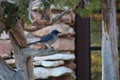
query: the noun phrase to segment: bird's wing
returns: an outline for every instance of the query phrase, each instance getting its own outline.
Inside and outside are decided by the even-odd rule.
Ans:
[[[40,42],[46,42],[54,38],[54,35],[53,34],[49,34],[41,38]]]

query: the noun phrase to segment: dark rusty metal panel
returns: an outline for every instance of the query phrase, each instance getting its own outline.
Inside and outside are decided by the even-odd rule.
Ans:
[[[75,39],[75,47],[76,45],[75,52],[76,58],[75,62],[77,67],[76,70],[76,72],[77,80],[91,80],[90,75],[91,77],[90,70],[90,30],[89,25],[90,27],[90,22],[89,18],[82,18],[78,15],[76,15],[75,30],[76,34]]]

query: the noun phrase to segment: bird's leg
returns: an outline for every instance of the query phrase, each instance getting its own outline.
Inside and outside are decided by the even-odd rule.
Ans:
[[[54,48],[50,46],[50,44],[45,43],[45,44],[47,48],[47,49],[54,50]]]
[[[47,48],[51,49],[50,48],[52,47],[48,44],[46,44]]]

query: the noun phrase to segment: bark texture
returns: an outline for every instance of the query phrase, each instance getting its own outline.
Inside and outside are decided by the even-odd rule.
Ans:
[[[118,29],[116,21],[116,11],[115,0],[103,0],[103,1],[106,5],[102,10],[102,80],[119,80],[119,70],[118,55]]]
[[[25,48],[26,46],[27,48],[27,41],[24,34],[23,30],[22,30],[20,22],[18,20],[18,22],[17,26],[9,31],[10,33],[11,42],[14,49],[14,54],[15,52],[14,57],[15,55],[16,66],[18,70],[22,71],[22,75],[24,79],[22,80],[34,80],[33,69],[32,57],[26,57],[26,59],[24,59],[24,55],[21,54],[23,53],[19,53],[21,49]]]

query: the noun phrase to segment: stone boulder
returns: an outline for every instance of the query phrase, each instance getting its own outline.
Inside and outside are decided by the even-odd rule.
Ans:
[[[57,30],[61,32],[63,34],[71,34],[75,33],[73,29],[74,28],[72,28],[68,25],[64,23],[57,23],[59,24],[54,24],[50,26],[44,28],[34,32],[32,34],[36,36],[41,37],[48,34],[52,31],[56,29]]]

